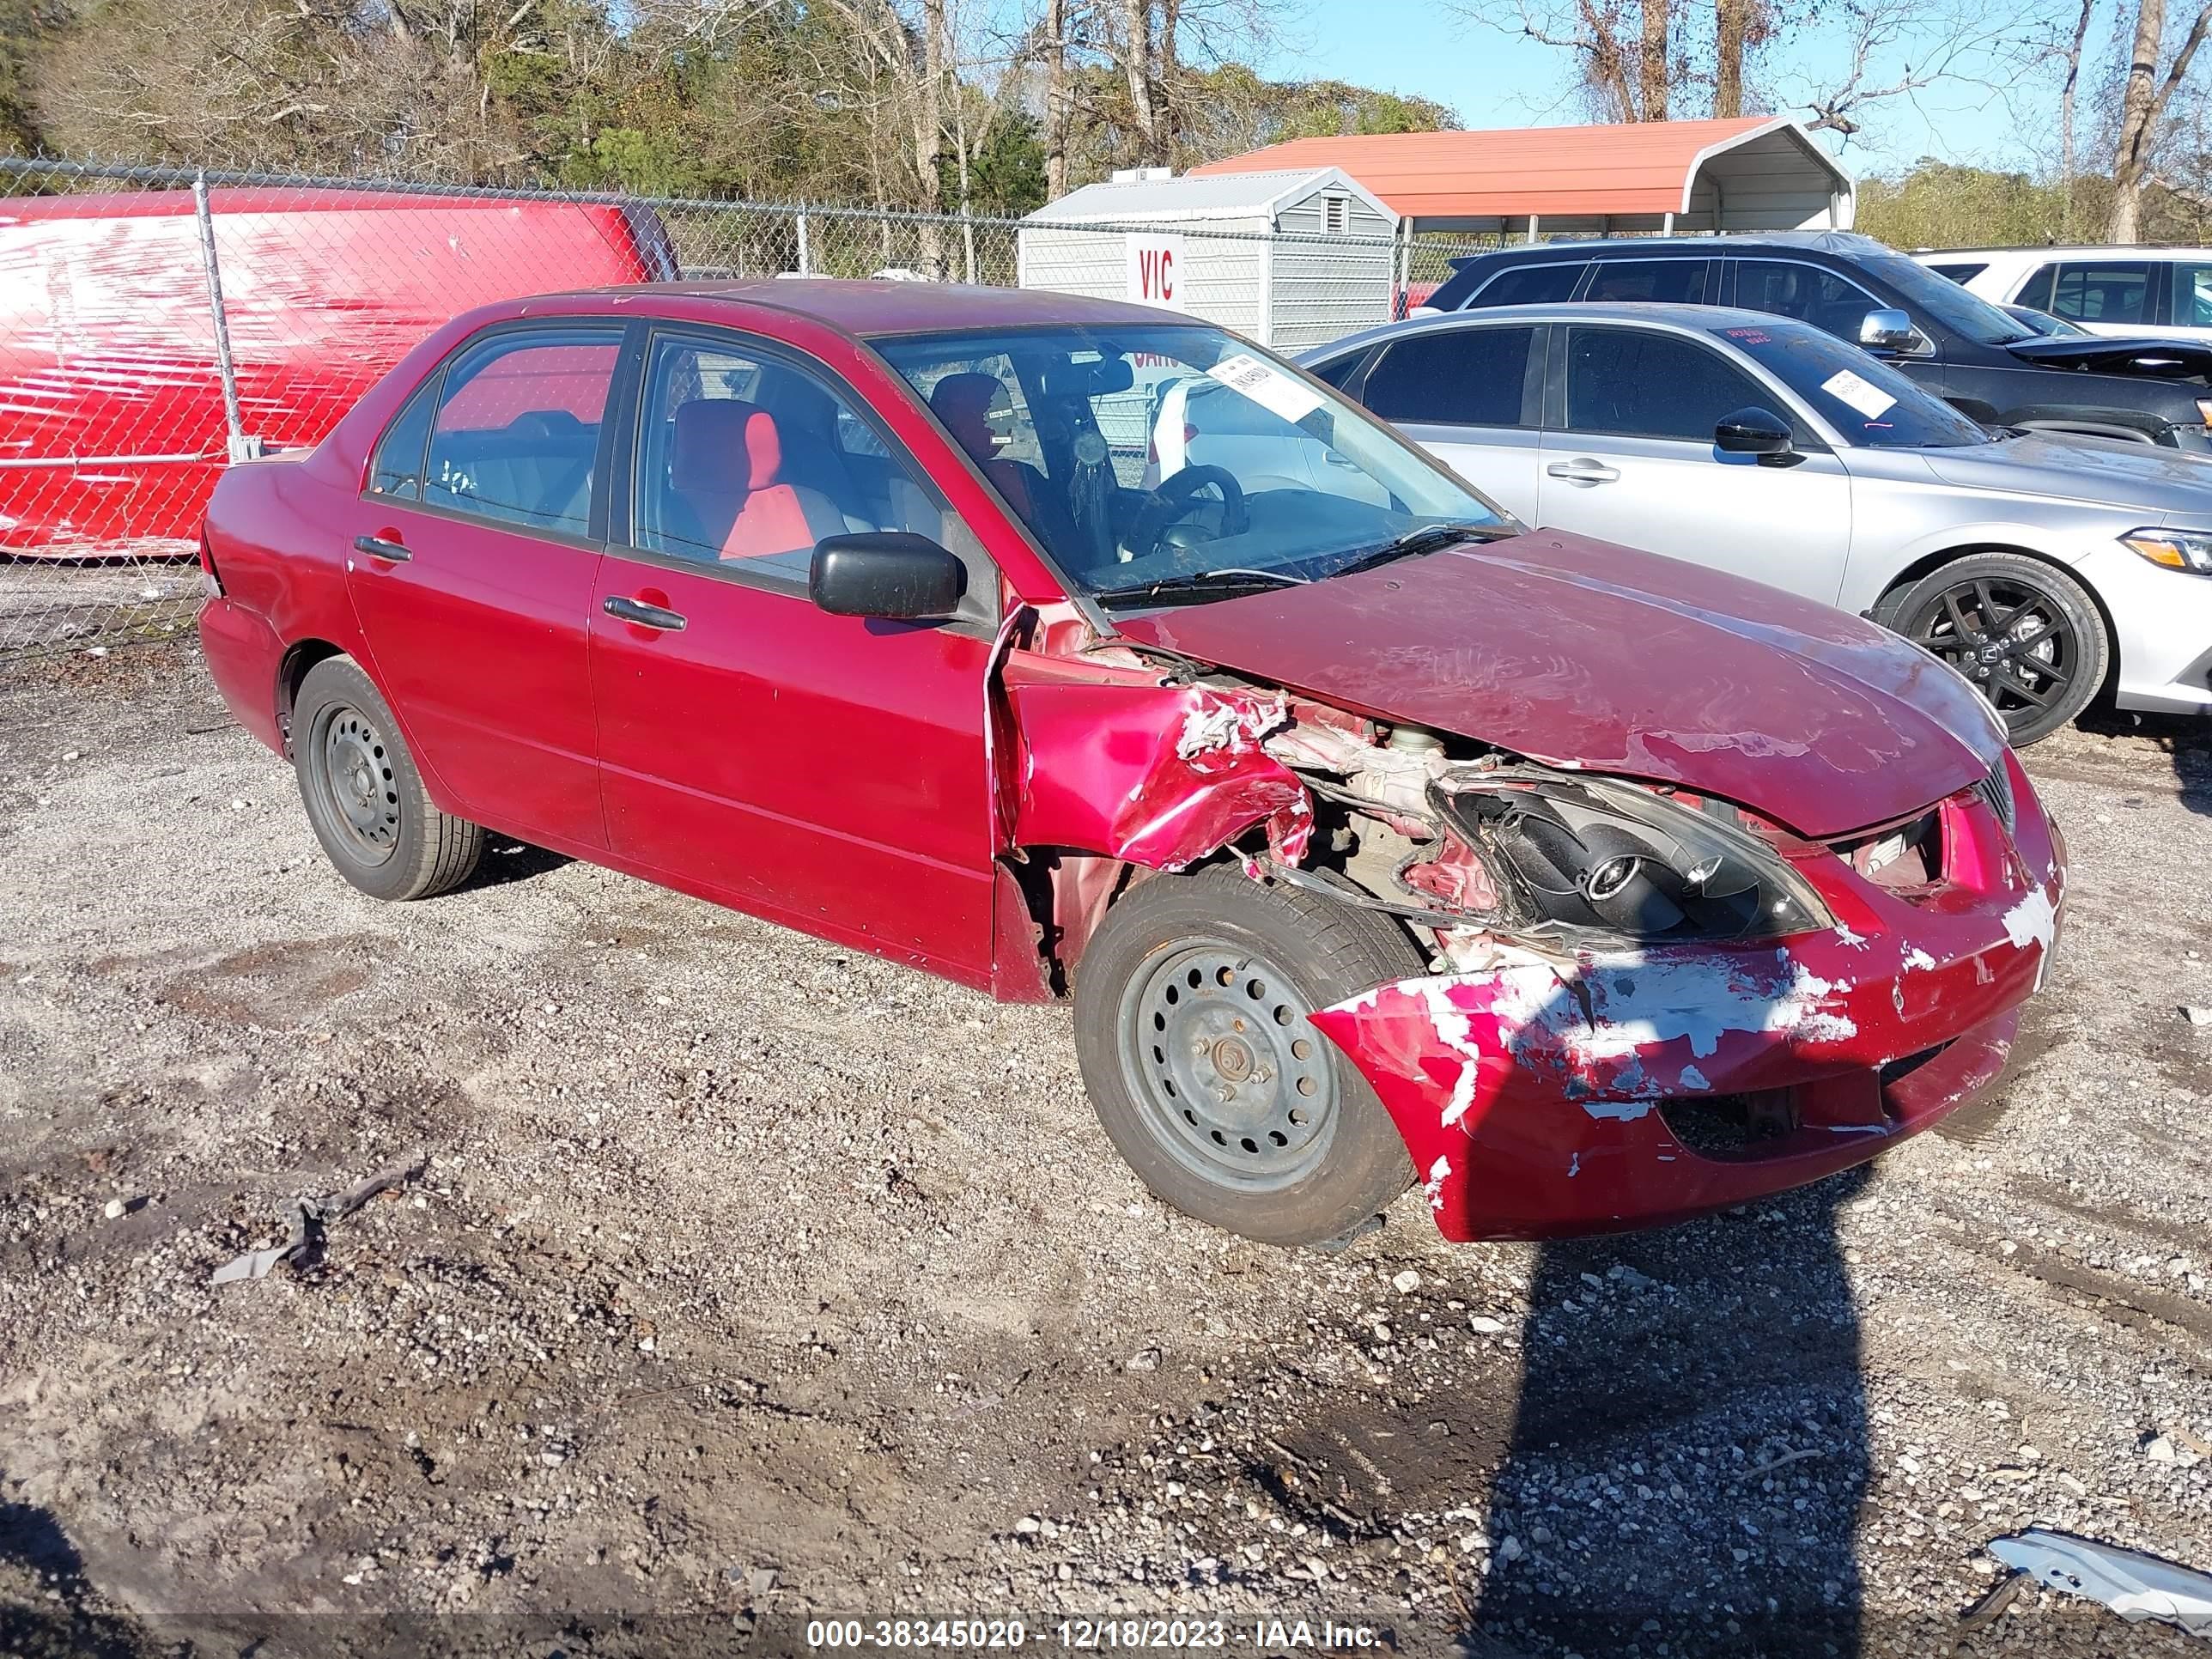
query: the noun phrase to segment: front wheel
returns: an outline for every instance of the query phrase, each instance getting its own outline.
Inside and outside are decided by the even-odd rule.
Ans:
[[[1108,1135],[1145,1184],[1165,1202],[1206,1222],[1267,1243],[1304,1244],[1340,1238],[1367,1221],[1411,1184],[1414,1170],[1395,1127],[1364,1079],[1309,1022],[1310,1013],[1382,982],[1420,974],[1424,964],[1403,931],[1386,918],[1294,889],[1264,886],[1223,865],[1188,876],[1160,876],[1143,881],[1110,909],[1078,965],[1074,996],[1078,1054],[1088,1091]]]
[[[2009,553],[1985,553],[1954,560],[1885,602],[1878,619],[1957,670],[1992,704],[2015,748],[2033,743],[2074,720],[2100,690],[2110,661],[2110,644],[2094,602],[2071,574],[2038,560]]]

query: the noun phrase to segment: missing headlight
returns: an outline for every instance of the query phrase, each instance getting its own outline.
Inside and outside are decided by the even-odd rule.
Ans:
[[[1480,849],[1508,885],[1519,919],[1650,943],[1768,939],[1832,925],[1825,907],[1808,883],[1774,851],[1728,817],[1691,811],[1633,784],[1602,778],[1568,779],[1498,770],[1474,781],[1443,780],[1431,787],[1431,800]]]

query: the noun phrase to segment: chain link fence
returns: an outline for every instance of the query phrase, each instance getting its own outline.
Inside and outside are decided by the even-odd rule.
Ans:
[[[1051,223],[825,206],[486,188],[418,179],[321,178],[0,157],[0,655],[71,649],[167,636],[188,628],[198,601],[198,525],[222,469],[237,459],[313,447],[381,374],[453,314],[489,301],[536,292],[652,281],[829,276],[1023,285],[1025,237],[1054,239],[1030,284],[1121,297],[1133,237],[1172,237],[1187,249],[1333,261],[1297,328],[1271,342],[1290,350],[1384,320],[1449,275],[1449,258],[1485,245],[1468,239],[1319,237],[1136,223]],[[1188,309],[1265,337],[1234,304],[1252,284],[1218,259],[1217,303]]]

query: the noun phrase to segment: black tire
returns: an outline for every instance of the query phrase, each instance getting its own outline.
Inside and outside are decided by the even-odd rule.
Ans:
[[[1874,618],[1956,668],[1992,704],[2015,748],[2033,744],[2069,723],[2100,693],[2111,664],[2111,646],[2100,614],[2087,592],[2066,571],[2033,558],[2013,553],[1990,552],[1964,556],[1883,599]]]
[[[1074,994],[1077,1050],[1089,1094],[1108,1136],[1149,1189],[1165,1202],[1201,1220],[1263,1243],[1292,1246],[1340,1239],[1370,1219],[1413,1182],[1414,1169],[1392,1121],[1364,1079],[1307,1021],[1306,1015],[1380,983],[1423,973],[1424,962],[1406,934],[1389,918],[1288,887],[1263,886],[1228,865],[1144,880],[1111,908],[1078,963]]]
[[[295,702],[291,733],[297,780],[308,818],[331,863],[353,885],[375,898],[412,901],[447,891],[466,879],[477,867],[485,844],[483,828],[441,811],[429,799],[388,706],[368,677],[347,656],[319,661],[306,675]]]

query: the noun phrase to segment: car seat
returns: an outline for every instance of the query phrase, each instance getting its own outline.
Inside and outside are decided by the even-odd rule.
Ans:
[[[669,537],[722,560],[759,558],[811,548],[822,538],[845,533],[851,526],[832,501],[818,489],[787,481],[781,434],[774,417],[757,405],[736,399],[694,399],[676,409],[668,483],[670,509],[664,529]]]

